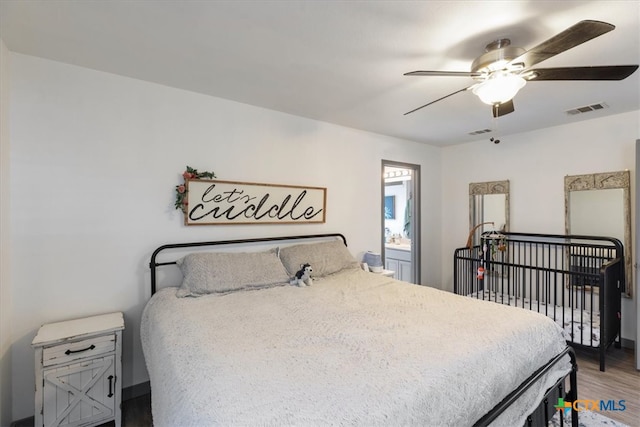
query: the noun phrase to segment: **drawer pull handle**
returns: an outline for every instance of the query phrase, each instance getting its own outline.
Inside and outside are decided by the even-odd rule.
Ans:
[[[86,351],[95,349],[95,344],[94,346],[93,344],[88,347],[83,349],[77,350],[66,350],[64,354],[69,355],[73,353],[78,353]]]
[[[114,376],[112,375],[111,374],[108,378],[109,382],[109,392],[107,396],[107,397],[111,397],[113,396],[113,392],[112,388]]]

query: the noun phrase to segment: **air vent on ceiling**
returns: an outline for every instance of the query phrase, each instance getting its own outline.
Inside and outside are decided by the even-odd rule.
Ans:
[[[493,131],[490,129],[480,129],[482,130],[477,130],[469,133],[469,135],[477,135],[487,133],[489,133]]]
[[[600,103],[594,104],[593,104],[586,106],[579,107],[572,109],[566,111],[566,114],[571,115],[575,115],[603,109],[608,108],[607,104],[603,102]]]

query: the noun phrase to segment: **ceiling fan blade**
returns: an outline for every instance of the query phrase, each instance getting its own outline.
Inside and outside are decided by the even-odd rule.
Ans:
[[[530,67],[551,57],[568,50],[583,43],[599,36],[613,30],[615,26],[605,22],[590,20],[583,20],[567,29],[547,40],[527,51],[510,62],[511,64],[524,63],[526,68]]]
[[[595,66],[573,67],[545,68],[528,70],[523,76],[528,80],[533,81],[566,80],[622,80],[628,77],[638,69],[638,65],[620,65],[618,66]],[[530,78],[525,76],[531,74]]]
[[[445,76],[452,77],[450,76],[471,77],[476,77],[480,75],[480,73],[476,73],[459,71],[411,71],[413,72],[408,72],[403,75],[406,76]]]
[[[404,115],[407,115],[419,110],[430,105],[449,97],[461,92],[468,90],[471,87],[467,87],[454,92],[435,100],[423,105],[408,112],[404,113]]]
[[[515,111],[514,107],[513,100],[511,100],[498,104],[494,104],[492,107],[492,111],[494,119],[495,118],[500,117],[513,112]]]

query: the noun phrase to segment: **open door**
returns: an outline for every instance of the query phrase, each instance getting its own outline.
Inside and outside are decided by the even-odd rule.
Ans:
[[[381,225],[382,232],[381,253],[385,269],[391,275],[397,279],[412,283],[421,284],[420,259],[420,165],[382,160]]]

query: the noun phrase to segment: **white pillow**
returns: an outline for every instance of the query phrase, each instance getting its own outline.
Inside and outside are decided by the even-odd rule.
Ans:
[[[301,244],[290,246],[280,248],[279,255],[281,260],[290,276],[293,276],[300,268],[302,264],[309,263],[313,270],[312,276],[319,277],[325,276],[349,268],[359,268],[359,263],[351,254],[342,241],[337,240],[305,244]]]
[[[183,282],[176,294],[178,297],[197,296],[214,293],[227,293],[239,290],[256,289],[286,284],[289,282],[289,276],[277,255],[277,248],[268,251],[244,253],[216,252],[202,253],[194,253],[187,255],[176,262],[183,274]]]

